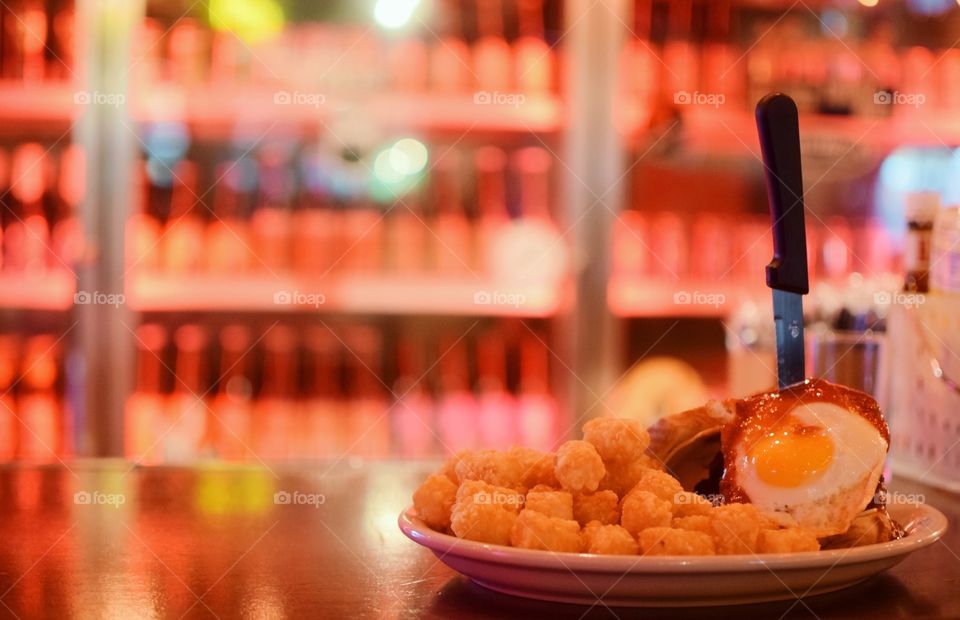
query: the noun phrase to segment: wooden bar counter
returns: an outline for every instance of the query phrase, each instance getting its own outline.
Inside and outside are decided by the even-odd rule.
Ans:
[[[406,539],[397,528],[397,516],[410,502],[411,492],[436,463],[394,462],[345,462],[334,465],[243,467],[216,465],[182,468],[135,468],[125,462],[103,460],[44,466],[10,465],[0,469],[0,618],[481,618],[510,617],[535,618],[767,618],[956,618],[960,617],[960,497],[901,480],[890,486],[898,492],[923,494],[925,501],[947,514],[951,527],[942,541],[911,556],[888,573],[843,592],[797,602],[706,610],[642,610],[541,603],[493,593],[471,583],[438,562],[431,553]]]

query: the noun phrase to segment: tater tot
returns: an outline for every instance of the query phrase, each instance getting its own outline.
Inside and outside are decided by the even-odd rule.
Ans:
[[[552,453],[547,453],[528,448],[514,447],[507,452],[507,456],[516,462],[521,476],[521,488],[532,488],[538,485],[544,485],[555,488],[560,486],[555,473],[555,467],[556,455]]]
[[[761,516],[756,507],[750,504],[733,503],[724,505],[714,508],[711,514],[713,518],[711,523],[717,555],[740,554],[750,554],[756,552],[758,538],[761,527]]]
[[[625,529],[619,525],[603,524],[598,521],[592,521],[581,532],[582,542],[582,550],[586,553],[616,555],[636,555],[638,551],[638,544],[632,535]]]
[[[716,555],[714,541],[710,536],[701,532],[660,527],[647,528],[639,534],[638,540],[641,554],[653,556],[680,555],[686,556],[693,555]]]
[[[647,469],[642,474],[638,482],[630,491],[647,491],[668,502],[673,505],[677,499],[684,491],[677,479],[663,471]]]
[[[456,499],[451,512],[451,529],[457,537],[482,542],[505,545],[510,544],[510,534],[517,517],[517,511],[524,497],[511,489],[495,486],[479,481],[468,480],[458,489]]]
[[[633,491],[624,498],[621,507],[621,525],[635,536],[645,529],[656,527],[669,527],[672,519],[671,505],[648,491]]]
[[[541,485],[527,492],[524,509],[531,510],[553,517],[569,520],[573,520],[573,496],[568,492],[551,490],[547,487]]]
[[[643,456],[650,443],[650,437],[643,425],[639,420],[611,417],[601,417],[589,421],[582,428],[585,440],[594,445],[601,457],[605,463],[624,463],[636,460]]]
[[[592,521],[596,521],[606,525],[619,523],[620,517],[619,498],[613,491],[605,490],[590,494],[574,494],[573,499],[573,518],[583,526]]]
[[[581,544],[579,524],[575,521],[552,517],[533,510],[525,509],[517,517],[510,533],[510,541],[513,546],[522,548],[560,552],[579,552]]]
[[[713,507],[710,501],[695,493],[691,492],[682,492],[674,498],[673,507],[673,514],[677,517],[682,517],[700,515],[708,515]]]
[[[820,549],[820,544],[813,532],[804,528],[791,528],[787,529],[762,529],[759,534],[757,544],[757,553],[785,553],[809,551],[816,551]]]
[[[445,475],[441,473],[430,475],[417,489],[413,495],[413,502],[418,515],[431,528],[440,531],[445,531],[450,527],[452,506],[456,500],[457,486]]]
[[[463,458],[471,452],[470,450],[462,450],[451,457],[447,460],[438,472],[448,477],[454,484],[458,485],[460,484],[460,480],[456,472],[456,467]]]
[[[712,520],[709,516],[699,515],[690,515],[692,516],[678,517],[674,518],[672,522],[672,528],[681,529],[691,531],[697,531],[713,536]]]
[[[565,443],[558,449],[556,461],[556,477],[564,489],[573,492],[594,492],[605,474],[605,468],[602,460],[595,447],[586,441],[578,440],[572,440]]]
[[[598,487],[601,490],[611,490],[620,497],[626,495],[639,481],[643,473],[649,469],[646,459],[639,459],[635,461],[626,463],[615,463],[605,464],[606,472]]]
[[[523,489],[523,475],[524,471],[521,463],[507,453],[494,450],[479,450],[464,454],[455,467],[457,476],[461,483],[470,480],[480,480],[493,485],[515,489]]]

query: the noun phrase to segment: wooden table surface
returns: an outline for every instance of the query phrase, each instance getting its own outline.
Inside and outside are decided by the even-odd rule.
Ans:
[[[210,466],[191,468],[133,468],[121,461],[75,461],[63,466],[4,466],[0,472],[0,617],[39,618],[161,618],[202,617],[391,618],[596,617],[693,618],[800,617],[841,618],[960,618],[960,497],[898,480],[891,489],[924,495],[925,501],[949,515],[950,529],[945,538],[883,575],[843,592],[793,603],[707,610],[639,610],[540,603],[488,592],[457,575],[400,533],[396,521],[417,483],[436,464],[408,462],[351,463],[280,469]]]

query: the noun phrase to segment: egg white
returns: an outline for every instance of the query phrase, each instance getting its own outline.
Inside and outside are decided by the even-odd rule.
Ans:
[[[828,402],[816,402],[798,405],[788,413],[803,425],[823,428],[833,447],[833,457],[826,470],[814,479],[795,487],[782,487],[770,484],[761,479],[749,456],[750,445],[738,445],[735,450],[736,482],[761,511],[788,513],[802,525],[816,530],[819,537],[845,532],[853,518],[869,503],[877,488],[888,446],[876,427],[857,413]]]

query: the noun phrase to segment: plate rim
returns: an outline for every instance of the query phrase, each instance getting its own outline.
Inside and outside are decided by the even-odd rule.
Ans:
[[[431,550],[442,559],[447,555],[490,563],[547,570],[599,572],[660,573],[743,572],[844,565],[904,556],[932,544],[941,538],[946,531],[949,522],[944,514],[929,504],[892,506],[888,509],[894,513],[910,509],[911,520],[924,524],[920,532],[892,541],[854,548],[771,554],[748,554],[713,556],[654,556],[610,555],[532,550],[485,543],[463,539],[431,529],[418,517],[412,504],[399,514],[398,524],[402,532],[414,542]]]

